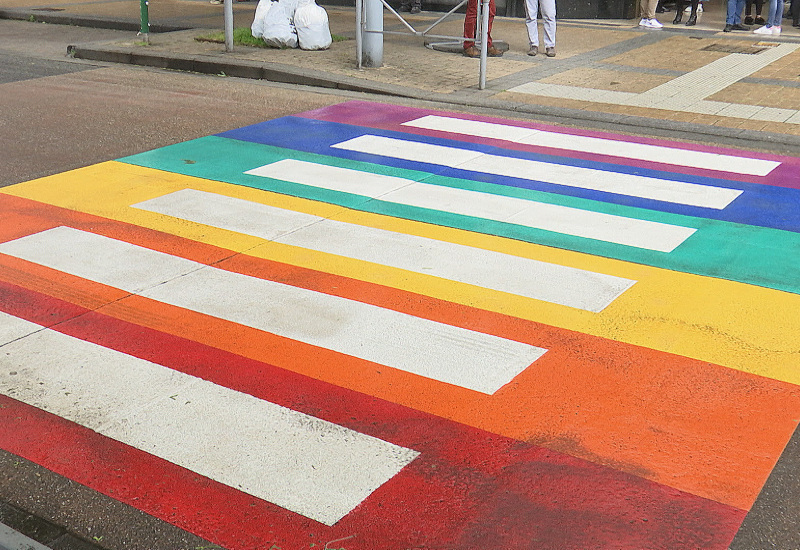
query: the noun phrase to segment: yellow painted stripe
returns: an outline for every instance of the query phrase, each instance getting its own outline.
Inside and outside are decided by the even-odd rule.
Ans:
[[[564,250],[342,208],[338,206],[115,162],[108,162],[2,189],[2,192],[142,226],[247,254],[388,286],[551,325],[702,360],[800,385],[800,296],[794,294],[723,280],[682,273]],[[639,281],[601,313],[592,313],[405,271],[285,245],[135,209],[130,205],[184,188],[198,189],[353,223],[477,247]]]

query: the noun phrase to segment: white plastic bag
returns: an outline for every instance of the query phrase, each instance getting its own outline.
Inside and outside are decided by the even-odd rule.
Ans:
[[[283,7],[286,14],[289,18],[294,26],[294,19],[295,11],[299,3],[305,0],[280,0],[280,3]]]
[[[253,37],[258,38],[262,37],[264,33],[265,19],[268,12],[273,4],[272,0],[259,0],[255,13],[254,19],[251,28],[251,33]]]
[[[264,26],[263,39],[268,45],[276,47],[288,47],[292,48],[297,47],[298,42],[295,28],[291,21],[290,15],[286,12],[287,3],[280,1],[273,2],[274,6],[269,9],[264,20]],[[292,10],[294,6],[289,6]]]
[[[326,49],[332,44],[332,39],[329,28],[329,23],[327,13],[324,8],[317,5],[314,0],[302,0],[295,10],[294,19],[294,23],[296,28],[297,36],[300,48],[306,50],[319,50]]]

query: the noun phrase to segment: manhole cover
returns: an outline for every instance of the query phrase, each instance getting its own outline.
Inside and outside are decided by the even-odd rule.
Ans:
[[[754,54],[758,54],[766,49],[765,47],[749,46],[741,46],[722,44],[713,44],[700,49],[704,51],[710,51],[726,53]]]

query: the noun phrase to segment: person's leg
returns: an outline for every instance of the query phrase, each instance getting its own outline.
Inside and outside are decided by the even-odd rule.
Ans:
[[[493,20],[495,16],[496,12],[496,5],[495,0],[490,0],[489,5],[488,33],[487,34],[487,46],[491,48],[493,47],[492,34],[491,33],[493,24]]]
[[[776,17],[778,5],[778,0],[770,0],[769,4],[769,8],[768,15],[766,22],[766,27],[770,28],[776,25],[774,21]],[[777,26],[780,26],[780,19],[778,19]],[[783,15],[781,13],[779,17]]]
[[[464,22],[464,31],[463,36],[466,38],[475,39],[475,34],[477,19],[477,6],[478,0],[468,0],[467,5]],[[463,46],[465,50],[475,45],[473,40],[463,42]]]
[[[754,20],[755,24],[764,24],[765,20],[762,15],[764,3],[764,0],[755,0],[755,14],[756,16]]]
[[[541,14],[543,22],[544,34],[544,44],[546,48],[555,48],[556,42],[556,0],[540,0]]]
[[[677,0],[675,6],[676,10],[676,14],[672,24],[677,24],[681,22],[683,14],[684,6],[684,0]]]
[[[784,0],[771,0],[770,3],[771,27],[781,28],[784,9]],[[773,12],[773,3],[775,4],[774,13]],[[768,18],[768,24],[770,21]]]
[[[657,4],[658,0],[640,0],[640,6],[641,10],[643,19],[655,19],[655,11]]]
[[[781,30],[781,23],[783,7],[783,0],[770,0],[769,7],[769,11],[765,26],[759,28],[752,31],[756,34],[767,35],[780,34]]]
[[[726,22],[726,26],[733,25],[735,21],[735,15],[737,0],[727,0]]]
[[[538,51],[539,40],[537,20],[538,14],[539,0],[525,0],[526,20],[526,25],[529,41],[529,45],[531,48],[535,46]]]
[[[697,15],[699,0],[691,0],[691,13],[689,18],[686,24],[687,26],[691,26],[696,25],[697,19]]]

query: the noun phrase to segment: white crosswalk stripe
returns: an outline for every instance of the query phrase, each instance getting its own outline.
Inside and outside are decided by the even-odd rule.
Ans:
[[[402,123],[406,126],[479,137],[495,139],[516,143],[569,150],[687,167],[727,172],[737,174],[766,175],[779,166],[780,162],[729,155],[609,139],[533,129],[503,124],[433,115],[428,115]]]
[[[282,243],[402,269],[595,312],[601,311],[633,284],[631,280],[432,239],[327,219],[312,215],[193,189],[186,189],[133,205],[138,208]]]
[[[335,148],[388,157],[433,164],[494,175],[518,178],[577,188],[606,192],[647,199],[708,208],[723,209],[743,192],[740,190],[651,177],[620,173],[511,157],[492,155],[470,150],[372,135],[363,135],[331,146]]]
[[[102,236],[65,227],[59,227],[0,244],[0,252],[93,281],[112,286],[159,301],[412,373],[488,394],[496,392],[545,353],[542,348],[436,322],[360,302],[227,271]]]
[[[247,171],[248,174],[374,198],[386,202],[463,215],[629,246],[663,252],[671,252],[697,230],[691,228],[613,215],[512,197],[424,183],[406,179],[289,159],[285,159]]]
[[[418,456],[417,452],[138,358],[35,325],[1,312],[0,323],[4,333],[32,334],[9,343],[0,340],[0,393],[51,413],[227,485],[327,525],[333,525]]]

